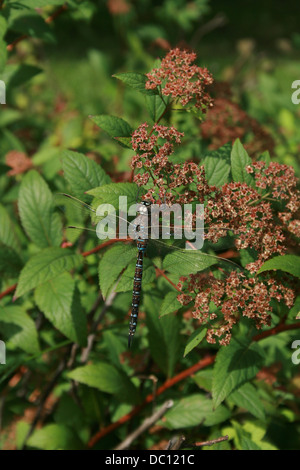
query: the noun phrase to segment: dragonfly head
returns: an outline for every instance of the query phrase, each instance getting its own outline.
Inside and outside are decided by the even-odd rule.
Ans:
[[[152,202],[150,201],[144,200],[146,201],[141,201],[138,205],[138,207],[137,212],[141,215],[146,215],[148,212],[148,208],[151,206]]]

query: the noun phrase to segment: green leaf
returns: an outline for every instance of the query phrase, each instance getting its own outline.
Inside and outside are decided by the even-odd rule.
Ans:
[[[255,387],[250,383],[246,383],[229,395],[229,399],[233,401],[237,406],[243,408],[247,410],[256,417],[261,420],[265,419],[264,407],[261,401],[258,393]]]
[[[75,282],[69,273],[64,273],[59,276],[44,283],[37,287],[35,291],[35,300],[39,308],[50,322],[69,339],[78,344],[85,347],[87,334],[86,323],[86,316],[82,308],[77,308],[80,303],[80,299],[78,299],[78,294],[74,297]]]
[[[22,224],[29,238],[39,247],[44,248],[51,246],[59,246],[62,239],[62,227],[60,219],[58,215],[53,213],[52,194],[43,178],[34,170],[32,170],[24,176],[20,187],[18,205]]]
[[[124,140],[123,142],[118,140],[120,138],[131,138],[133,131],[132,127],[124,120],[121,118],[109,115],[99,115],[95,116],[89,116],[91,120],[108,134],[108,135],[124,145]]]
[[[245,183],[249,186],[255,186],[255,182],[253,176],[246,171],[246,167],[252,163],[252,161],[239,139],[234,142],[231,153],[231,170],[234,183],[235,182]]]
[[[1,155],[4,160],[6,154],[11,151],[12,148],[19,151],[24,152],[25,150],[23,143],[11,132],[8,129],[4,128],[2,129],[1,130],[1,138],[0,157]]]
[[[160,119],[164,112],[166,108],[166,104],[164,100],[158,95],[146,95],[145,99],[148,112],[153,122],[157,122]]]
[[[176,429],[193,427],[202,425],[207,426],[213,426],[227,420],[230,416],[230,411],[225,406],[221,405],[217,410],[213,411],[213,404],[212,400],[200,394],[195,394],[183,398],[174,404],[174,405],[164,416],[164,424],[170,429]]]
[[[165,374],[169,377],[173,376],[175,368],[180,356],[180,333],[181,323],[179,317],[173,315],[169,315],[159,318],[158,314],[160,307],[161,299],[154,294],[144,293],[142,298],[144,307],[147,313],[146,318],[146,323],[149,332],[148,336],[151,355],[154,360]]]
[[[280,270],[291,274],[296,277],[300,278],[300,257],[295,255],[284,255],[282,256],[278,256],[271,259],[265,262],[259,270],[257,274],[270,270]]]
[[[0,322],[4,324],[1,329],[9,337],[9,341],[29,354],[35,354],[40,351],[39,346],[37,333],[34,321],[30,318],[22,308],[17,306],[0,306]]]
[[[23,421],[19,420],[17,423],[16,430],[16,444],[17,450],[23,449],[22,448],[24,443],[27,435],[29,431],[30,427],[30,423]]]
[[[125,210],[132,205],[136,203],[137,198],[138,188],[136,184],[132,183],[113,183],[98,187],[86,192],[96,198],[92,203],[93,208],[96,208],[100,204],[112,204],[115,208]],[[119,197],[127,197],[127,205],[119,207]]]
[[[159,94],[157,89],[151,90],[146,89],[145,87],[146,83],[148,80],[147,76],[141,73],[129,72],[124,73],[114,74],[113,77],[117,78],[130,87],[140,92],[141,93],[148,95],[155,95]]]
[[[288,318],[293,321],[295,319],[300,319],[300,295],[296,297],[293,307],[290,310],[288,314]]]
[[[250,433],[245,430],[239,423],[233,421],[233,425],[236,432],[236,439],[235,439],[237,447],[240,450],[262,450],[260,446],[255,442],[254,442],[253,438]]]
[[[124,269],[131,261],[137,257],[137,250],[135,246],[127,245],[123,244],[118,244],[107,250],[100,261],[99,266],[99,281],[101,292],[105,299],[109,291],[113,286],[116,282],[119,276]],[[132,290],[133,277],[131,279],[131,288]]]
[[[1,39],[5,36],[7,28],[7,23],[6,19],[2,16],[0,16],[0,39]]]
[[[119,336],[118,331],[114,332],[108,329],[103,332],[103,344],[105,345],[106,353],[106,358],[109,362],[111,364],[119,368],[120,362],[120,358],[124,351],[124,340],[123,342],[124,337]]]
[[[203,328],[196,330],[191,336],[185,348],[184,355],[184,357],[193,349],[199,345],[205,337],[206,335],[207,330],[206,328]]]
[[[231,144],[227,143],[219,149],[212,152],[204,158],[203,163],[205,170],[205,175],[209,185],[219,187],[228,182],[229,182],[230,167]]]
[[[213,265],[218,263],[218,261],[215,257],[202,252],[198,250],[189,250],[183,251],[179,250],[175,250],[164,258],[163,264],[163,268],[171,273],[175,273],[181,276],[202,271]]]
[[[246,382],[254,377],[260,369],[263,358],[263,354],[261,348],[256,344],[249,344],[249,342],[238,340],[233,338],[228,346],[222,348],[218,351],[214,368],[213,388],[212,391],[214,406],[216,409],[224,399],[233,391],[237,389]]]
[[[81,303],[81,299],[79,290],[75,285],[75,289],[71,309],[71,314],[75,332],[76,342],[80,345],[85,347],[87,344],[87,319],[85,310]]]
[[[251,438],[247,436],[241,436],[240,440],[241,450],[263,450],[254,442],[253,442]]]
[[[19,86],[23,84],[38,74],[42,72],[42,69],[32,65],[26,64],[7,64],[4,71],[2,80],[4,80],[8,89]]]
[[[192,377],[194,381],[200,389],[202,389],[208,392],[211,392],[212,388],[213,376],[213,370],[211,369],[205,369],[198,372],[194,375]]]
[[[133,288],[133,282],[136,266],[136,261],[132,261],[127,267],[124,271],[120,280],[120,281],[116,287],[115,292],[131,292]],[[142,286],[143,288],[148,284],[152,283],[156,277],[155,269],[151,262],[146,258],[144,261],[142,281]],[[137,254],[137,249],[136,252]]]
[[[45,22],[43,18],[35,12],[31,12],[29,13],[25,12],[17,16],[14,20],[10,26],[10,29],[21,34],[27,35],[31,37],[39,38],[46,42],[55,42],[55,38],[49,25]]]
[[[6,47],[7,45],[5,41],[1,39],[0,40],[0,71],[1,75],[3,71],[4,70],[7,58],[7,52]]]
[[[18,0],[18,4],[26,6],[28,8],[33,8],[31,9],[40,8],[45,6],[58,5],[62,5],[67,2],[64,1],[66,0]]]
[[[79,438],[75,435],[73,431],[66,426],[61,424],[49,424],[40,429],[36,430],[28,440],[27,445],[31,447],[43,450],[79,450],[83,449],[83,445]]]
[[[138,391],[129,378],[124,372],[109,364],[102,362],[90,364],[78,368],[68,373],[68,377],[83,384],[96,388],[100,391],[115,395],[124,401],[130,403],[134,403],[138,396]]]
[[[8,166],[2,163],[0,163],[0,176],[4,175],[5,174],[12,169]],[[0,83],[0,98],[1,96],[1,81]],[[2,127],[2,122],[0,121],[0,127]],[[3,117],[3,113],[0,118],[1,119]]]
[[[266,162],[267,166],[270,164],[271,160],[270,154],[269,151],[266,150],[260,157],[259,160],[262,161]]]
[[[110,183],[110,178],[101,167],[94,161],[90,159],[83,154],[68,150],[64,151],[64,155],[62,163],[64,175],[70,185],[75,196],[84,201],[88,201],[89,199],[85,193],[90,189]]]
[[[172,313],[176,311],[182,307],[182,304],[177,300],[178,292],[176,291],[172,291],[167,293],[161,305],[160,312],[160,317]]]
[[[21,260],[18,254],[10,247],[0,242],[0,274],[5,277],[14,277],[18,275],[23,265]]]
[[[131,137],[116,137],[115,139],[121,146],[122,147],[132,149],[131,141]]]
[[[82,263],[83,259],[81,255],[74,254],[67,249],[52,247],[54,248],[48,248],[40,252],[34,256],[27,262],[20,275],[15,297],[16,298],[21,296],[25,293],[49,280],[56,278],[57,276],[78,266]]]
[[[16,228],[11,219],[6,209],[0,204],[0,241],[4,244],[11,248],[15,251],[19,253],[21,252],[21,245],[18,237],[16,232]]]

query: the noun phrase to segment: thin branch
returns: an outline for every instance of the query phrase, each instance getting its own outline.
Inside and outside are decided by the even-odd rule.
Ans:
[[[215,362],[216,355],[211,356],[207,356],[189,368],[178,374],[172,378],[167,380],[162,386],[157,389],[155,396],[153,394],[149,394],[143,402],[126,415],[125,415],[116,422],[112,423],[95,434],[90,440],[87,447],[92,447],[102,438],[130,420],[140,412],[145,406],[153,401],[155,397],[157,397],[177,383],[192,375],[198,371],[211,365]],[[278,325],[278,326],[253,337],[252,340],[256,342],[273,335],[286,331],[300,328],[300,322],[290,325]]]
[[[66,3],[63,5],[55,11],[52,15],[45,19],[45,21],[48,25],[49,24],[51,23],[65,11],[69,8],[68,7],[67,3]]]
[[[156,397],[160,395],[166,390],[190,375],[194,374],[195,372],[208,366],[214,362],[216,356],[208,356],[197,363],[193,366],[177,375],[171,379],[169,379],[160,387],[156,391],[155,396],[153,393],[149,394],[141,404],[136,407],[129,413],[125,415],[117,421],[104,428],[94,435],[90,440],[87,447],[93,447],[99,440],[119,427],[129,421],[141,411],[145,406],[153,401]]]
[[[17,284],[15,284],[9,287],[4,291],[1,293],[0,294],[0,300],[11,293],[14,292],[17,287]]]
[[[296,329],[300,329],[300,321],[297,323],[290,324],[288,325],[284,324],[280,323],[280,324],[253,337],[252,340],[256,342],[268,337],[271,336],[278,334],[284,331],[287,331]]]
[[[197,45],[200,39],[205,35],[218,28],[225,26],[228,22],[228,20],[226,16],[222,13],[218,13],[213,18],[203,25],[201,25],[195,33],[192,39],[191,40],[191,45],[193,46]]]
[[[101,322],[106,312],[111,305],[117,293],[113,290],[109,296],[108,296],[100,313],[98,317],[93,323],[92,327],[91,328],[91,332],[88,337],[87,342],[88,340],[88,344],[87,347],[83,349],[81,356],[81,361],[82,363],[86,363],[88,359],[91,350],[94,344],[96,337],[96,333],[98,326]]]
[[[193,444],[191,444],[191,447],[209,446],[210,446],[220,442],[227,441],[229,438],[227,434],[226,436],[222,436],[218,438],[212,440],[200,442],[197,442]],[[190,447],[190,445],[186,445],[186,447]]]
[[[125,440],[118,445],[114,450],[124,450],[128,449],[134,440],[142,434],[150,427],[155,423],[165,414],[168,409],[172,407],[174,403],[172,400],[168,400],[151,416],[145,419],[141,425],[137,429],[127,436]]]
[[[104,248],[114,243],[122,241],[123,240],[117,239],[111,239],[99,245],[92,249],[92,250],[81,253],[82,257],[86,257],[98,252]],[[9,287],[4,291],[1,293],[0,294],[0,300],[6,296],[14,292],[17,287],[17,283]]]
[[[82,256],[85,257],[98,252],[104,248],[112,244],[122,241],[127,241],[125,240],[120,239],[116,238],[118,239],[111,239],[97,246],[91,250],[81,253]]]
[[[51,23],[59,16],[65,11],[68,9],[68,6],[66,2],[65,4],[58,8],[52,15],[45,19],[45,23],[49,24]],[[12,51],[16,46],[18,44],[25,39],[29,38],[30,36],[26,34],[23,35],[17,38],[11,43],[6,47],[7,51]]]
[[[159,275],[160,275],[164,277],[178,292],[182,293],[182,292],[168,277],[163,270],[162,270],[155,265],[154,265],[156,272],[157,277]]]

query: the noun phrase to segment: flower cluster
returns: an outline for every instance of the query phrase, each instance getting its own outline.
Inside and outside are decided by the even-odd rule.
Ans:
[[[141,171],[133,177],[138,186],[147,185],[147,193],[144,198],[168,204],[204,203],[205,238],[212,244],[229,235],[237,251],[248,250],[242,254],[250,259],[242,273],[232,272],[222,279],[202,273],[183,278],[178,286],[183,291],[177,298],[184,306],[193,301],[193,316],[201,322],[210,325],[206,336],[209,342],[214,343],[218,337],[220,344],[228,344],[231,337],[231,330],[242,316],[253,320],[257,328],[271,324],[272,300],[283,301],[289,308],[293,302],[293,291],[265,275],[261,279],[253,276],[266,260],[275,255],[285,254],[291,240],[300,235],[300,221],[298,215],[300,207],[300,197],[293,168],[273,162],[267,164],[263,161],[255,162],[245,168],[249,175],[249,184],[242,182],[229,182],[220,187],[210,186],[206,178],[204,167],[193,161],[176,163],[175,146],[180,144],[184,134],[172,126],[167,127],[157,123],[151,128],[144,122],[132,135],[132,147],[135,152],[131,167]],[[197,108],[211,107],[212,101],[204,89],[212,80],[209,72],[191,64],[195,59],[195,54],[175,49],[162,60],[161,67],[148,74],[147,89],[160,88],[160,93],[178,99],[183,106],[195,99]],[[253,155],[262,152],[266,145],[269,150],[273,148],[273,141],[261,127],[228,98],[229,91],[226,87],[217,105],[217,115],[208,113],[208,120],[215,121],[215,132],[210,137],[218,137],[217,147],[237,137],[245,137],[247,132],[256,134],[252,149]],[[229,127],[221,120],[225,117],[232,120],[233,126]],[[209,126],[202,124],[202,133],[208,132]],[[191,214],[191,220],[195,223],[195,215]],[[258,134],[262,137],[259,143]]]
[[[207,229],[206,238],[214,243],[231,231],[233,232],[235,239],[235,245],[238,250],[249,248],[254,248],[257,253],[257,260],[245,266],[251,273],[255,273],[267,259],[274,255],[284,254],[286,250],[286,236],[288,231],[299,237],[299,221],[295,216],[300,207],[300,194],[296,187],[297,181],[292,167],[272,162],[267,167],[265,162],[259,161],[247,167],[248,173],[253,173],[256,188],[250,187],[245,183],[232,182],[224,185],[219,189],[215,188],[205,207],[205,222]]]
[[[131,165],[132,169],[143,169],[144,173],[139,173],[134,176],[134,180],[139,186],[146,185],[151,177],[153,185],[148,191],[144,198],[154,201],[154,193],[157,189],[157,195],[160,200],[168,204],[172,204],[177,203],[181,204],[193,202],[196,198],[200,202],[204,202],[205,196],[209,195],[213,188],[209,186],[205,178],[205,173],[204,168],[193,162],[187,162],[180,164],[172,163],[169,158],[174,153],[174,144],[180,144],[184,134],[180,132],[173,126],[169,127],[155,124],[150,132],[148,132],[148,124],[144,122],[132,135],[132,148],[136,151],[136,155],[132,158]],[[189,187],[193,183],[197,184],[195,190],[190,190]],[[175,190],[181,187],[185,187],[184,191],[180,193]]]
[[[300,209],[300,194],[297,188],[297,179],[293,168],[287,165],[280,164],[276,162],[270,162],[267,168],[265,161],[260,161],[248,166],[246,170],[249,174],[254,174],[256,187],[262,190],[266,190],[273,200],[282,201],[284,202],[285,211],[279,213],[280,219],[285,223],[291,220],[292,216]]]
[[[153,187],[146,197],[151,199],[156,187],[164,187],[164,184],[168,179],[173,171],[173,167],[168,157],[174,152],[174,144],[179,144],[184,134],[179,132],[173,126],[169,127],[155,124],[150,132],[148,132],[148,124],[143,122],[132,135],[132,147],[137,154],[132,158],[131,165],[132,169],[144,169],[144,174],[135,174],[134,180],[139,186],[146,185],[150,177],[152,177]]]
[[[214,99],[214,106],[208,112],[205,121],[202,122],[200,126],[202,137],[210,141],[209,148],[213,150],[222,146],[228,142],[232,142],[238,138],[246,141],[245,147],[251,156],[258,156],[266,149],[273,153],[275,143],[272,137],[267,130],[262,127],[256,120],[252,118],[227,96],[219,96]]]
[[[216,279],[211,275],[205,276],[202,273],[181,278],[178,286],[181,290],[185,289],[189,293],[183,293],[178,295],[178,300],[184,305],[188,305],[192,300],[193,304],[192,314],[194,318],[198,319],[201,324],[209,325],[207,332],[207,341],[210,343],[216,343],[216,338],[218,338],[220,344],[225,345],[229,344],[231,337],[231,330],[241,317],[246,317],[253,320],[257,329],[265,325],[270,326],[272,309],[271,302],[274,299],[278,301],[282,301],[289,307],[293,306],[294,296],[293,291],[276,282],[274,279],[269,279],[259,280],[256,278],[247,279],[244,274],[232,271],[225,280]]]
[[[273,254],[283,254],[285,250],[284,242],[285,238],[281,229],[275,222],[271,204],[263,199],[257,190],[248,186],[246,183],[233,183],[224,184],[221,190],[216,191],[213,196],[209,199],[205,208],[205,223],[207,227],[206,238],[215,243],[221,238],[227,235],[229,231],[233,232],[235,239],[235,245],[238,250],[250,248],[254,248],[257,251],[258,257],[257,261],[246,267],[252,272],[257,271],[263,263]]]
[[[152,70],[147,76],[148,80],[146,83],[146,89],[154,89],[160,86],[162,95],[171,97],[179,101],[183,107],[193,100],[196,108],[200,109],[204,112],[212,106],[212,100],[206,89],[207,86],[213,83],[213,78],[209,71],[194,64],[196,57],[195,53],[175,48],[169,52],[161,62],[160,67]]]

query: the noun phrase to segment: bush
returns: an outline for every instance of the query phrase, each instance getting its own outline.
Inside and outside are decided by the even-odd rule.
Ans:
[[[128,32],[129,56],[123,63],[133,71],[127,72],[119,63],[112,78],[112,64],[119,57],[110,44],[105,54],[90,47],[88,62],[80,61],[80,42],[70,87],[65,84],[66,69],[53,42],[62,40],[72,27],[89,43],[101,19],[93,2],[41,1],[37,2],[1,2],[0,28],[4,49],[13,56],[1,55],[1,68],[8,93],[0,120],[2,144],[0,170],[0,232],[1,270],[0,319],[2,356],[6,347],[6,364],[1,365],[2,448],[66,449],[111,448],[165,449],[179,429],[186,436],[180,448],[201,448],[207,440],[217,449],[262,450],[298,448],[297,391],[299,291],[300,264],[297,252],[300,233],[297,163],[283,155],[283,147],[271,126],[263,126],[236,103],[228,86],[215,78],[209,67],[199,66],[197,56],[187,45],[170,48],[167,39],[178,42],[168,29],[178,22],[192,42],[194,23],[208,13],[208,1],[197,1],[189,8],[181,1],[175,2],[182,15],[174,15],[173,2],[166,1],[152,10],[153,18],[160,18],[156,27],[143,17],[139,7],[126,1],[108,2],[104,12],[111,25],[115,20]],[[140,301],[140,270],[136,270],[137,248],[133,242],[116,234],[97,239],[104,225],[113,231],[115,222],[106,213],[116,214],[119,229],[124,221],[124,210],[139,201],[166,206],[188,204],[191,227],[194,231],[199,221],[196,208],[202,205],[204,218],[204,246],[195,252],[172,238],[166,242],[149,240],[145,258],[139,250],[139,264],[143,263],[143,278]],[[145,42],[159,48],[161,60],[153,61],[149,52],[142,58],[143,47]],[[44,51],[52,62],[54,49],[55,75],[45,60],[46,75],[38,68]],[[149,417],[147,429],[131,442],[131,432],[142,424]],[[286,150],[294,149],[296,137],[291,129]],[[142,20],[140,28],[133,34],[135,15]],[[104,30],[103,41],[117,35]],[[119,197],[127,197],[126,205],[119,207]],[[154,402],[158,410],[150,412]]]

